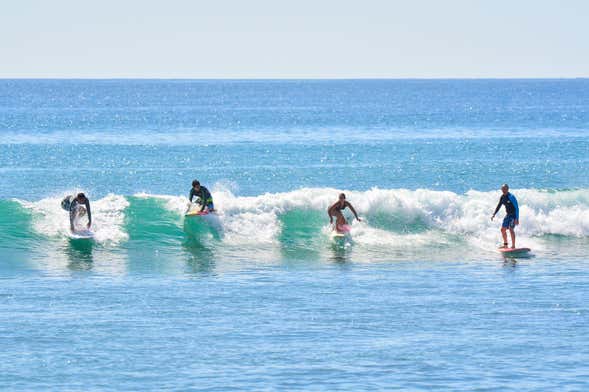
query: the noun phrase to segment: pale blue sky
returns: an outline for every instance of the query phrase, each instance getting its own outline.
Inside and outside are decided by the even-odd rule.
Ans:
[[[389,1],[308,0],[284,1],[275,0],[223,1],[113,1],[18,0],[3,2],[0,11],[0,77],[81,77],[230,78],[364,78],[515,77],[589,77],[589,1],[581,0],[448,0],[444,1],[424,0]]]

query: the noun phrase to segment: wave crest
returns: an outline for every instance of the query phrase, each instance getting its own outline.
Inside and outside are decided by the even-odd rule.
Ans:
[[[422,247],[448,247],[458,243],[491,250],[500,241],[499,232],[501,214],[493,223],[490,219],[500,195],[498,191],[484,192],[472,190],[463,195],[448,191],[393,189],[374,188],[367,191],[344,191],[364,221],[352,223],[352,238],[357,245],[371,247],[384,247],[389,250]],[[327,209],[341,191],[333,188],[305,188],[283,193],[267,193],[256,196],[241,197],[222,187],[215,187],[213,193],[218,210],[222,244],[241,246],[268,244],[280,244],[287,246],[312,247],[329,232]],[[183,196],[139,194],[129,197],[112,194],[92,202],[96,238],[99,242],[116,244],[129,239],[144,239],[150,242],[163,242],[178,243],[183,235],[182,222],[187,200]],[[517,230],[519,241],[536,247],[538,238],[557,236],[581,238],[589,237],[589,189],[551,191],[534,189],[513,190],[520,204],[520,225]],[[3,209],[13,209],[16,204],[30,213],[31,221],[23,220],[23,224],[30,224],[34,234],[46,237],[65,237],[68,231],[67,213],[60,208],[60,198],[48,198],[35,202],[2,203]],[[344,212],[351,218],[351,212]]]

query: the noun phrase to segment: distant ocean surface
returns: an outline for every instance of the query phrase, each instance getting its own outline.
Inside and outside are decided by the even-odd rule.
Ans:
[[[352,390],[589,390],[589,80],[2,80],[0,85],[0,390]],[[503,211],[491,222],[501,183],[509,183],[521,206],[518,245],[533,248],[530,258],[504,259],[496,250]],[[65,195],[83,191],[90,197],[96,236],[92,241],[70,239],[68,217],[58,204]],[[365,221],[352,223],[351,239],[343,245],[332,243],[326,209],[343,191]],[[193,178],[211,189],[220,216],[216,226],[183,215]]]

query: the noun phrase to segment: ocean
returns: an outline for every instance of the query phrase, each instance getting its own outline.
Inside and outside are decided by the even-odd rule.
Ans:
[[[551,390],[574,391],[589,389],[589,87],[588,79],[540,80],[0,80],[0,390],[471,390],[500,391]],[[529,256],[505,258],[497,251],[504,210],[491,222],[502,184],[507,182],[520,205],[517,245],[533,249]],[[59,207],[63,196],[83,191],[91,198],[94,240],[70,239],[68,214]],[[343,191],[364,221],[352,223],[351,236],[342,243],[331,240],[327,209]],[[213,225],[199,217],[183,218],[193,178],[211,190],[219,216]]]

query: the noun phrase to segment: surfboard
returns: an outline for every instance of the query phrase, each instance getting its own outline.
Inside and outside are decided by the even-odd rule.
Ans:
[[[350,232],[351,228],[349,225],[345,224],[346,225],[340,225],[335,228],[330,234],[330,237],[333,242],[337,244],[341,245],[345,244],[347,239],[350,239]]]
[[[345,247],[346,243],[348,242],[348,238],[346,234],[340,233],[333,231],[330,235],[330,241],[333,246],[340,247]]]
[[[210,214],[210,212],[208,211],[202,211],[202,212],[197,209],[193,209],[185,213],[185,216],[202,216]]]
[[[83,229],[85,230],[76,230],[70,233],[70,238],[75,239],[90,239],[94,238],[94,232],[88,229]]]
[[[185,217],[194,216],[198,216],[215,215],[215,211],[210,212],[207,208],[203,211],[201,211],[202,206],[200,204],[196,203],[192,203],[191,205],[190,203],[189,209],[184,213]]]
[[[211,211],[207,210],[200,212],[200,205],[193,205],[185,214],[185,232],[187,226],[195,225],[199,226],[202,222],[207,226],[214,231],[214,235],[218,236],[222,236],[224,231],[222,223],[218,214],[216,211]]]
[[[531,250],[530,248],[499,248],[498,251],[503,254],[506,255],[524,255],[528,254]]]

